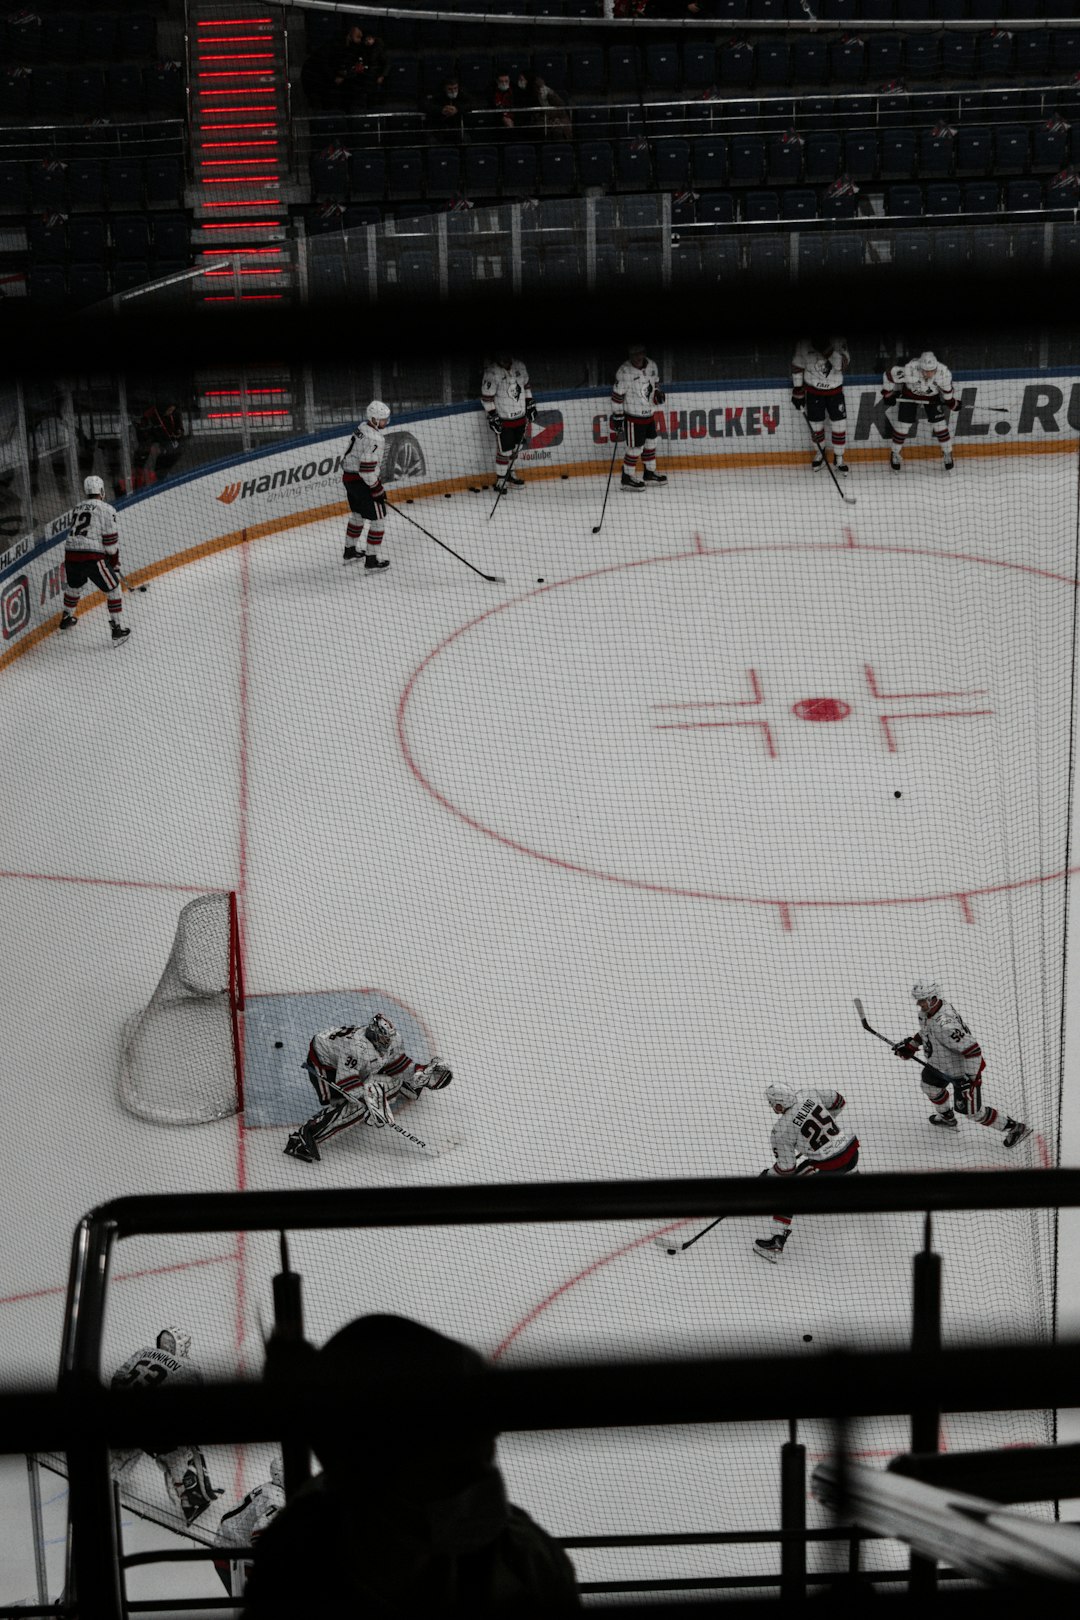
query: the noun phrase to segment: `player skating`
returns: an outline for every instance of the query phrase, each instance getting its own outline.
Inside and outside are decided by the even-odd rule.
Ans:
[[[857,1137],[837,1124],[836,1116],[846,1105],[844,1097],[835,1090],[821,1092],[798,1089],[773,1084],[766,1087],[765,1096],[776,1118],[770,1133],[774,1162],[767,1174],[782,1177],[799,1174],[848,1173],[856,1170],[859,1157],[859,1142]],[[774,1214],[772,1235],[754,1240],[754,1254],[773,1263],[780,1261],[789,1237],[793,1217],[789,1214]]]
[[[289,1137],[283,1152],[308,1163],[320,1160],[319,1144],[357,1122],[373,1127],[394,1126],[393,1102],[416,1100],[424,1089],[440,1090],[450,1083],[453,1071],[437,1056],[422,1064],[408,1057],[396,1027],[383,1013],[376,1013],[364,1029],[351,1025],[319,1032],[312,1039],[304,1066],[323,1108]]]
[[[960,409],[955,395],[951,371],[929,350],[907,363],[894,366],[884,373],[882,393],[888,405],[898,401],[892,427],[891,469],[897,472],[902,471],[902,452],[907,440],[917,432],[919,414],[923,411],[941,448],[943,471],[951,471],[954,465],[949,426],[949,414]]]
[[[514,472],[513,467],[526,434],[528,424],[536,420],[536,412],[526,367],[506,349],[501,349],[485,371],[482,381],[481,402],[487,417],[488,426],[496,437],[495,471],[496,475],[495,489],[501,495],[509,488],[521,488],[525,481]]]
[[[130,628],[121,624],[122,600],[119,564],[117,513],[104,499],[104,484],[100,477],[92,475],[85,478],[83,487],[85,499],[74,508],[65,546],[65,588],[59,629],[66,632],[77,625],[76,611],[84,586],[92,583],[106,595],[113,645],[122,645],[130,635]]]
[[[386,513],[386,493],[380,478],[380,468],[385,440],[385,430],[390,418],[389,408],[382,400],[373,400],[368,405],[365,420],[355,428],[343,459],[343,481],[350,510],[343,556],[345,563],[360,559],[358,544],[366,521],[368,525],[364,563],[366,570],[382,570],[389,567],[389,560],[381,555]]]
[[[954,1006],[942,999],[940,987],[934,980],[919,980],[910,992],[919,1007],[919,1031],[894,1045],[893,1050],[903,1060],[913,1059],[920,1048],[926,1057],[920,1084],[935,1110],[928,1121],[938,1129],[958,1129],[958,1115],[1003,1134],[1005,1148],[1013,1148],[1031,1132],[1029,1126],[981,1102],[982,1075],[986,1065],[979,1043]]]
[[[185,1330],[175,1326],[160,1330],[153,1346],[137,1350],[111,1375],[112,1388],[156,1388],[168,1381],[177,1384],[202,1383],[201,1373],[189,1362],[191,1335]],[[205,1458],[199,1445],[190,1444],[148,1452],[161,1468],[169,1494],[178,1502],[186,1523],[192,1524],[222,1492],[213,1488],[207,1474]],[[137,1456],[137,1452],[128,1454],[119,1465],[118,1472]]]
[[[666,476],[655,471],[656,431],[654,408],[663,404],[666,396],[660,386],[658,368],[648,356],[644,344],[635,342],[628,348],[628,359],[618,370],[612,392],[612,426],[618,439],[626,439],[619,487],[629,491],[640,491],[650,484],[661,485],[667,482]],[[635,477],[640,453],[642,478]]]
[[[843,389],[845,368],[851,364],[845,338],[819,335],[799,342],[792,361],[792,403],[798,411],[805,411],[815,448],[811,467],[817,472],[825,463],[825,422],[828,417],[834,467],[837,473],[846,474],[851,470],[845,460],[846,438],[846,405]]]
[[[252,1548],[285,1505],[284,1477],[281,1457],[276,1455],[270,1463],[270,1479],[252,1488],[237,1506],[222,1514],[219,1523],[219,1532],[224,1546]],[[235,1596],[242,1596],[251,1565],[250,1558],[215,1559],[214,1566],[228,1593]]]

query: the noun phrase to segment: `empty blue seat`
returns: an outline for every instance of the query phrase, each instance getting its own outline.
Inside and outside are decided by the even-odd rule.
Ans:
[[[141,111],[145,105],[145,92],[142,67],[134,64],[114,63],[107,68],[107,95],[110,108],[113,112],[128,113]]]
[[[961,213],[961,188],[957,182],[929,182],[925,188],[925,206],[927,215],[956,214]]]
[[[840,137],[833,133],[807,135],[803,153],[804,167],[804,179],[810,184],[826,184],[836,179],[840,169],[841,149]]]
[[[68,71],[46,67],[37,67],[32,70],[29,81],[29,113],[43,122],[54,122],[68,111],[69,76]]]
[[[990,32],[976,36],[976,71],[981,76],[1005,76],[1013,72],[1015,61],[1015,34],[1005,29],[996,29]]]
[[[787,238],[782,235],[767,234],[751,236],[747,244],[747,268],[750,274],[776,279],[787,276]]]
[[[499,149],[495,146],[474,145],[464,148],[464,194],[473,199],[497,196],[499,188]]]
[[[72,264],[68,277],[70,301],[79,308],[105,301],[109,294],[108,276],[102,264]]]
[[[1030,140],[1027,125],[1011,125],[997,126],[994,132],[994,145],[993,168],[995,174],[1006,175],[1016,175],[1025,173],[1028,167],[1030,151]]]
[[[1053,245],[1053,267],[1057,270],[1075,272],[1080,266],[1080,223],[1059,223],[1054,226]]]
[[[172,158],[149,158],[146,162],[146,183],[147,199],[150,204],[164,204],[177,205],[182,202],[183,173],[180,161]]]
[[[558,93],[565,94],[569,86],[568,58],[565,50],[538,50],[533,55],[533,72]]]
[[[321,198],[343,200],[348,193],[350,162],[343,156],[324,151],[311,157],[309,168],[313,196],[317,199]]]
[[[569,86],[572,94],[602,94],[606,85],[606,58],[602,48],[572,48],[568,53]]]
[[[425,191],[428,198],[449,199],[460,193],[460,150],[453,146],[438,146],[428,149],[425,155]]]
[[[69,222],[69,250],[72,261],[77,264],[96,264],[104,261],[106,249],[106,219],[101,215],[76,215]]]
[[[785,134],[770,138],[767,147],[767,179],[770,184],[796,183],[802,177],[803,144],[799,139],[794,139]]]
[[[438,289],[435,255],[431,250],[424,248],[408,248],[401,252],[397,261],[397,286],[402,291],[422,296],[432,296]]]
[[[723,137],[698,138],[692,143],[691,162],[692,183],[696,189],[719,187],[726,183],[728,171],[727,154],[727,144]]]
[[[849,274],[861,269],[863,263],[864,245],[860,235],[851,231],[843,231],[827,237],[825,241],[825,255],[826,267],[830,273]]]
[[[1067,164],[1069,157],[1069,129],[1050,129],[1044,123],[1036,126],[1033,133],[1030,166],[1033,173],[1056,173]]]
[[[109,205],[111,209],[142,208],[145,198],[144,167],[142,161],[122,158],[105,159],[105,173],[106,189]]]
[[[69,94],[72,106],[78,109],[80,116],[86,118],[99,116],[105,111],[107,103],[105,69],[95,66],[74,68],[69,75]]]
[[[83,35],[83,21],[81,16],[67,12],[44,17],[43,48],[45,56],[55,61],[78,61],[84,56]]]
[[[876,132],[870,130],[854,131],[845,137],[844,144],[843,170],[856,182],[866,182],[872,180],[876,175],[878,163],[878,138]]]
[[[685,86],[691,89],[707,88],[716,82],[717,75],[716,48],[712,44],[697,40],[693,40],[683,46],[682,59],[682,79]]]
[[[1010,257],[1009,232],[1003,227],[978,227],[972,231],[972,259],[981,271],[1000,271],[1008,268]]]
[[[656,193],[646,195],[626,196],[620,199],[619,210],[619,223],[622,229],[632,236],[641,237],[645,236],[658,237],[660,225],[660,199]],[[605,224],[602,233],[599,218],[597,224],[597,234],[608,234],[611,228]],[[598,203],[608,199],[597,199]]]
[[[684,239],[673,247],[671,268],[673,286],[691,286],[702,278],[702,265],[699,239]]]
[[[838,41],[829,46],[830,78],[841,83],[852,83],[862,81],[865,71],[865,46],[863,40],[856,36]]]
[[[515,142],[504,149],[502,167],[502,188],[504,196],[520,197],[535,195],[538,184],[538,167],[535,147],[531,144]]]
[[[646,81],[650,87],[658,89],[671,89],[679,86],[681,79],[681,62],[676,45],[650,44],[645,46],[645,67]]]
[[[934,135],[932,130],[924,130],[919,135],[918,172],[924,179],[933,176],[945,176],[952,173],[954,157],[954,137],[947,135]]]
[[[803,37],[795,39],[792,49],[792,79],[797,84],[823,84],[828,77],[829,67],[828,46],[824,39],[815,39]]]
[[[671,219],[673,230],[677,232],[692,227],[696,222],[696,194],[689,190],[672,196],[671,205]]]
[[[151,279],[151,269],[148,261],[128,260],[117,260],[113,268],[113,286],[116,293],[147,285]]]
[[[780,202],[778,194],[772,191],[752,190],[746,193],[743,199],[743,217],[747,222],[776,221],[780,219]]]
[[[791,48],[786,42],[770,40],[757,44],[755,52],[756,72],[756,82],[763,86],[787,85],[792,76]]]
[[[585,141],[580,144],[578,155],[580,182],[583,187],[595,186],[605,190],[611,186],[614,174],[614,155],[612,144],[607,141]],[[620,142],[620,149],[630,143]],[[644,154],[647,159],[647,147]]]
[[[457,75],[457,67],[456,58],[453,53],[445,51],[426,51],[420,59],[421,80],[423,91],[427,94],[436,94],[447,81]]]
[[[739,241],[731,235],[708,238],[702,245],[702,273],[705,280],[724,282],[737,276],[741,268],[739,248]]]
[[[932,232],[932,256],[935,269],[948,273],[964,272],[968,267],[970,256],[970,235],[962,229],[937,229]]]
[[[1044,249],[1044,227],[1040,225],[1028,226],[1016,226],[1013,231],[1012,254],[1014,262],[1025,269],[1034,272],[1039,272],[1043,269]]]
[[[993,162],[993,141],[990,129],[985,126],[969,126],[958,129],[955,150],[955,162],[956,174],[961,177],[983,176],[989,173]]]
[[[607,76],[609,89],[613,91],[626,90],[636,90],[639,84],[640,68],[637,48],[632,45],[614,45],[607,48]]]
[[[788,220],[815,219],[818,215],[818,204],[816,192],[811,187],[785,189],[781,194],[781,219]]]
[[[131,59],[154,57],[157,49],[157,33],[156,18],[145,14],[133,14],[119,17],[117,21],[117,51],[120,56]]]
[[[347,191],[355,199],[381,199],[387,189],[387,158],[378,150],[354,150],[346,165],[340,163],[335,166],[344,170],[347,180]],[[388,194],[393,197],[404,197],[421,194],[422,186],[422,169],[418,154],[407,150],[392,150],[390,154],[391,174],[404,183],[402,189],[392,188]],[[408,166],[410,158],[412,163],[411,171]]]
[[[117,258],[131,260],[149,259],[150,253],[150,223],[147,216],[131,213],[112,216],[112,237],[114,250]]]
[[[730,176],[733,183],[759,185],[763,180],[765,168],[765,141],[759,136],[735,135],[729,143]]]
[[[62,263],[67,257],[67,235],[65,225],[61,222],[53,224],[40,219],[34,219],[29,225],[27,234],[32,263]]]
[[[962,188],[963,200],[963,212],[968,213],[979,213],[996,212],[1000,205],[1000,187],[996,181],[981,180],[966,182]]]
[[[939,44],[938,35],[927,33],[915,33],[904,36],[904,72],[908,80],[933,78],[937,75],[939,58]]]
[[[37,302],[55,304],[63,302],[67,296],[67,289],[65,271],[58,266],[38,264],[31,266],[28,275],[28,296]]]
[[[880,176],[884,181],[910,179],[915,174],[917,153],[916,138],[913,130],[898,129],[884,132],[880,139]]]
[[[148,108],[165,113],[171,112],[182,113],[185,105],[185,79],[178,62],[168,62],[147,67],[144,71],[144,90]]]
[[[486,97],[494,77],[494,63],[491,54],[474,52],[461,55],[458,64],[458,75],[460,87],[472,96]]]
[[[190,259],[191,222],[185,213],[155,215],[153,221],[154,255],[157,260],[181,261]]]
[[[679,190],[688,182],[690,155],[690,145],[687,140],[675,137],[668,137],[653,140],[653,155],[656,184],[663,190]]]
[[[1020,75],[1042,75],[1048,71],[1050,52],[1050,40],[1046,32],[1025,32],[1018,32],[1014,38],[1014,52],[1015,70]]]
[[[1006,212],[1041,210],[1043,206],[1043,196],[1041,183],[1034,179],[1012,179],[1006,182],[1004,204]]]
[[[891,216],[921,216],[923,212],[923,198],[921,188],[916,185],[901,185],[888,185],[885,195],[885,213]]]
[[[415,105],[419,96],[419,67],[416,59],[411,57],[392,57],[388,64],[384,89],[389,100],[407,102]]]
[[[819,0],[818,4],[812,8],[820,18],[831,21],[848,22],[855,22],[860,14],[860,0]]]
[[[746,18],[748,11],[748,0],[713,0],[711,11],[720,21],[736,21]]]
[[[900,77],[904,70],[903,38],[899,35],[881,32],[870,35],[866,42],[865,66],[867,79],[874,84],[890,82]]]
[[[940,50],[941,70],[944,76],[963,80],[971,78],[975,70],[976,43],[974,33],[945,32],[940,38]]]
[[[734,200],[728,192],[710,192],[699,195],[697,202],[697,220],[699,225],[705,226],[728,225],[734,221]]]
[[[82,54],[86,60],[105,63],[113,61],[117,53],[117,16],[111,13],[95,13],[82,17]]]
[[[748,9],[748,17],[752,22],[763,21],[782,21],[786,15],[786,0],[749,0]]]
[[[894,236],[893,249],[893,262],[896,267],[906,272],[917,272],[928,271],[932,264],[930,241],[930,232],[920,231],[897,231]]]
[[[797,248],[799,276],[822,274],[826,268],[825,251],[825,236],[823,232],[809,231],[796,234],[793,238],[793,248]]]
[[[548,144],[542,147],[540,153],[540,188],[545,193],[568,194],[574,190],[577,182],[577,173],[574,148],[568,143]]]
[[[583,273],[583,267],[581,255],[578,249],[568,246],[548,246],[544,253],[544,265],[546,277],[557,285],[568,286],[580,283]]]
[[[31,200],[34,207],[44,212],[65,211],[68,205],[68,172],[67,165],[49,158],[30,164],[30,182]]]
[[[1080,68],[1080,31],[1053,31],[1051,38],[1051,61],[1055,69],[1072,72]]]
[[[718,61],[720,72],[720,82],[725,85],[736,86],[748,86],[753,82],[754,68],[754,49],[747,41],[735,40],[727,43],[721,47],[718,53]]]
[[[18,162],[0,162],[0,212],[24,212],[29,204],[29,184],[25,165]]]

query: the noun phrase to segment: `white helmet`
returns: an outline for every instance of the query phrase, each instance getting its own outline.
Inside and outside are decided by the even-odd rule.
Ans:
[[[919,979],[912,988],[912,998],[918,1002],[925,1000],[930,1001],[941,1000],[941,988],[937,981],[930,977]]]
[[[387,404],[380,400],[372,400],[367,407],[367,422],[378,429],[384,428],[388,423],[390,418],[390,410]]]
[[[785,1112],[794,1107],[797,1097],[795,1091],[788,1087],[776,1084],[770,1084],[765,1089],[765,1096],[771,1107],[782,1107]]]
[[[924,375],[930,376],[938,369],[939,363],[932,351],[924,351],[919,357],[917,362],[918,368]]]
[[[90,475],[85,478],[83,484],[84,493],[86,497],[104,497],[104,484],[102,479],[96,475]]]
[[[189,1355],[191,1342],[191,1334],[186,1330],[180,1327],[172,1326],[162,1330],[157,1334],[156,1347],[181,1360]]]
[[[284,1477],[283,1462],[281,1456],[276,1452],[270,1463],[270,1477],[271,1483],[281,1489],[284,1489]]]

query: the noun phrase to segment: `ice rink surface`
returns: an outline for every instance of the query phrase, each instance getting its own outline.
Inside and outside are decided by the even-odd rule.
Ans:
[[[1,1049],[7,1057],[7,1240],[0,1258],[0,1363],[9,1386],[55,1375],[71,1232],[85,1210],[122,1192],[754,1174],[770,1161],[764,1084],[777,1077],[844,1092],[866,1171],[1052,1163],[1066,827],[1076,494],[1075,459],[1061,455],[961,460],[950,477],[932,459],[855,465],[849,507],[825,478],[794,467],[685,472],[639,497],[613,490],[599,537],[603,476],[533,482],[488,517],[490,494],[419,499],[401,509],[505,585],[487,584],[391,513],[382,577],[341,566],[342,519],[317,522],[164,575],[127,604],[131,644],[112,652],[102,609],[3,672],[4,812],[0,822]],[[648,1223],[298,1237],[310,1336],[320,1340],[360,1310],[402,1310],[519,1366],[554,1356],[832,1348],[904,1343],[920,1218],[798,1222],[781,1266],[763,1266],[751,1252],[766,1223],[730,1220],[675,1261],[657,1252]],[[454,1085],[409,1111],[409,1129],[461,1145],[435,1160],[360,1127],[333,1141],[316,1167],[283,1158],[282,1128],[149,1126],[116,1103],[118,1033],[154,990],[184,900],[209,889],[239,891],[248,991],[267,995],[380,987],[415,1012],[455,1071]],[[515,1497],[557,1534],[762,1527],[777,1511],[777,1433],[725,1430],[504,1439],[500,1453]],[[122,1245],[107,1327],[106,1372],[169,1321],[188,1326],[207,1374],[258,1370],[277,1252],[269,1238],[130,1241]],[[1051,1222],[1006,1212],[939,1222],[951,1339],[1047,1333],[1053,1291]],[[915,1028],[911,982],[937,973],[988,1054],[984,1099],[1031,1122],[1037,1134],[1012,1156],[988,1129],[934,1135],[916,1074],[858,1028],[853,994],[890,1034]],[[0,1601],[33,1590],[22,1463],[0,1476]],[[769,1550],[713,1549],[639,1555],[654,1575],[773,1567]],[[947,1422],[946,1445],[1024,1443],[1047,1432],[1037,1415]],[[258,1476],[260,1458],[217,1456],[224,1506]],[[131,1590],[200,1596],[214,1577],[189,1570]],[[870,1457],[906,1448],[903,1424],[877,1423],[859,1437]],[[314,1094],[296,1073],[296,1120],[314,1111]],[[129,1546],[160,1545],[165,1533],[133,1523]],[[62,1535],[63,1482],[57,1481],[49,1532]],[[829,1450],[829,1434],[806,1427],[812,1454]],[[616,1566],[579,1557],[585,1579]]]

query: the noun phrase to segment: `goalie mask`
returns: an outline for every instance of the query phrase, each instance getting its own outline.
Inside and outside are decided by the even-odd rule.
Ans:
[[[793,1108],[796,1101],[796,1093],[790,1088],[775,1084],[771,1084],[765,1088],[765,1097],[772,1108],[782,1108],[785,1112]]]
[[[382,1055],[386,1054],[397,1034],[396,1028],[388,1018],[382,1013],[376,1013],[370,1021],[364,1032],[364,1038]]]
[[[168,1327],[159,1332],[156,1339],[156,1347],[168,1354],[180,1359],[188,1357],[191,1343],[191,1333],[179,1327]]]

